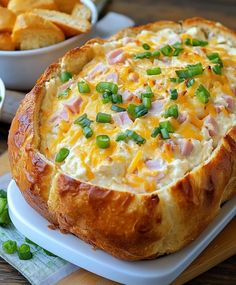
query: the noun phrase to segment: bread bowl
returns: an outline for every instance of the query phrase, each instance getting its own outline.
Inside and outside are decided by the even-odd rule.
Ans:
[[[24,99],[12,123],[9,135],[9,158],[13,176],[27,202],[53,225],[64,232],[69,232],[121,259],[134,260],[154,258],[161,255],[176,252],[196,238],[218,213],[222,204],[236,194],[236,125],[235,93],[236,87],[236,33],[219,24],[198,17],[176,23],[164,21],[124,30],[108,40],[95,39],[82,46],[71,51],[46,70],[30,93]]]

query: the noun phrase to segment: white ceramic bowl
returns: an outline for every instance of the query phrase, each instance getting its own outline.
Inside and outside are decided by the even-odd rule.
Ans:
[[[48,65],[56,61],[57,59],[65,54],[65,52],[75,47],[83,44],[88,38],[89,34],[80,34],[82,35],[75,36],[57,44],[42,48],[38,49],[23,51],[0,51],[0,77],[4,82],[7,89],[20,90],[30,90],[34,85],[36,81],[43,72]],[[94,4],[91,0],[80,0],[91,10],[92,16],[92,27],[97,21],[97,10]]]

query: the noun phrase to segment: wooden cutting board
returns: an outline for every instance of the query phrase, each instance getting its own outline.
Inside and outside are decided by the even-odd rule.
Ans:
[[[178,285],[183,284],[220,263],[226,259],[236,254],[236,216],[228,225],[212,242],[198,258],[171,284],[174,285]],[[82,269],[80,269],[67,277],[60,281],[59,281],[58,285],[96,285],[100,284],[105,285],[114,285],[119,283],[111,281],[101,277]],[[1,175],[9,171],[9,164],[6,152],[0,158],[0,175]]]

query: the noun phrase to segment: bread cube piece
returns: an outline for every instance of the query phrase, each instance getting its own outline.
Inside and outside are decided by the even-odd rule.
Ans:
[[[0,33],[0,50],[4,50],[7,51],[7,50],[11,51],[15,49],[15,45],[13,41],[10,33]]]
[[[11,11],[6,8],[2,7],[0,7],[0,32],[7,32],[11,33],[13,29],[16,19],[16,15]]]
[[[77,0],[55,0],[55,2],[58,7],[59,11],[66,13],[71,14],[72,11],[74,7],[79,1]]]
[[[18,16],[13,30],[13,39],[18,49],[25,50],[40,48],[47,46],[52,45],[65,40],[64,33],[55,25],[49,21],[44,19],[39,16],[32,13],[25,13]]]
[[[9,2],[9,0],[0,0],[0,6],[7,7],[7,6]]]
[[[9,9],[18,15],[26,12],[32,9],[37,8],[52,10],[57,10],[57,7],[54,1],[55,0],[11,0],[8,5],[8,9]]]
[[[89,21],[85,19],[79,19],[68,14],[56,11],[52,11],[43,9],[33,9],[32,12],[33,13],[43,18],[52,22],[60,28],[61,28],[67,37],[73,36],[82,33],[88,32],[90,29],[91,25]]]
[[[72,12],[72,16],[77,17],[81,19],[85,19],[90,21],[91,17],[91,10],[86,6],[80,3],[77,3],[74,7]]]

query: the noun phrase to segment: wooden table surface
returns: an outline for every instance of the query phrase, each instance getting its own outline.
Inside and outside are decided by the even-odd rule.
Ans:
[[[236,30],[236,0],[199,0],[195,1],[185,0],[167,0],[163,1],[155,0],[112,0],[107,6],[104,12],[113,11],[125,14],[133,18],[137,24],[142,24],[153,21],[166,19],[171,20],[178,20],[195,16],[199,16],[222,22],[225,25]],[[192,285],[236,285],[236,256],[234,256],[203,274],[185,284]],[[6,263],[0,258],[0,284],[29,284],[16,270]],[[0,122],[0,154],[4,152],[7,148],[6,139],[9,126]],[[80,285],[90,285],[88,284],[77,284]]]

